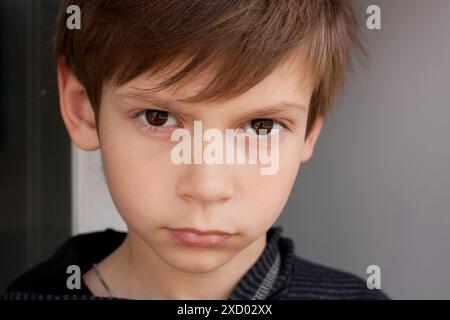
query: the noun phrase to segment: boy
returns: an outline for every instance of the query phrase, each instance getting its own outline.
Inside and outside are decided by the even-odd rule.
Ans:
[[[272,226],[283,209],[301,164],[310,159],[325,117],[336,95],[343,85],[352,48],[362,49],[356,35],[357,26],[350,2],[342,0],[285,0],[281,1],[241,0],[182,1],[178,0],[67,0],[62,3],[58,21],[55,45],[58,61],[58,83],[62,117],[72,140],[79,148],[89,151],[100,149],[106,181],[114,203],[128,227],[127,234],[110,230],[72,237],[47,261],[37,266],[12,283],[5,294],[8,299],[261,299],[385,299],[385,295],[379,290],[369,290],[363,280],[355,276],[309,262],[295,255],[293,241],[280,235],[281,228]],[[215,157],[223,150],[223,144],[216,141],[226,129],[246,129],[244,144],[237,152],[245,156],[253,151],[270,148],[270,156],[278,155],[279,163],[273,174],[261,175],[261,164],[217,162]],[[209,154],[212,161],[176,164],[173,156],[177,144],[173,137],[177,129],[193,134],[196,122],[215,133],[215,151]],[[71,5],[79,5],[81,12],[81,30],[68,30],[66,9]],[[79,269],[82,276],[80,286],[70,286],[68,267]],[[265,145],[261,141],[269,136],[278,138]],[[190,158],[191,146],[182,153]]]

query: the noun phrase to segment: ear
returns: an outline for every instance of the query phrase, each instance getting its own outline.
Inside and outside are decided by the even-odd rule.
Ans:
[[[318,117],[310,131],[309,135],[305,141],[302,151],[302,157],[301,162],[306,162],[312,157],[313,151],[322,127],[323,123],[323,117]]]
[[[100,146],[99,139],[97,133],[94,112],[86,91],[84,87],[75,76],[68,68],[63,58],[60,58],[58,62],[57,71],[60,106],[60,108],[63,120],[73,143],[83,150],[88,151],[97,150]]]

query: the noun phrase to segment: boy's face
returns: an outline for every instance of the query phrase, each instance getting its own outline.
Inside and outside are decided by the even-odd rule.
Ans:
[[[139,77],[124,85],[117,87],[106,85],[103,91],[99,125],[100,140],[96,137],[88,102],[75,77],[60,70],[61,109],[72,140],[81,148],[87,150],[101,149],[103,165],[108,187],[115,205],[128,226],[130,232],[157,255],[172,267],[189,272],[206,272],[216,269],[240,253],[245,255],[245,249],[265,241],[265,233],[274,223],[282,211],[294,182],[301,163],[310,158],[322,124],[322,118],[317,122],[305,142],[305,134],[311,91],[302,79],[303,67],[297,60],[289,60],[259,84],[240,96],[222,103],[210,104],[203,103],[191,104],[173,103],[169,106],[155,104],[156,99],[175,99],[190,96],[205,83],[206,78],[199,77],[194,81],[177,89],[151,93],[143,89],[156,85],[159,78]],[[203,129],[216,128],[223,132],[227,129],[251,128],[251,121],[258,118],[273,119],[273,128],[280,128],[279,147],[279,169],[275,175],[262,175],[258,164],[189,164],[175,165],[171,159],[171,149],[178,143],[171,140],[171,132],[179,126],[193,132],[193,120],[201,120]],[[225,243],[214,247],[203,248],[182,245],[175,241],[166,228],[194,228],[200,230],[218,230],[234,234]],[[151,123],[145,122],[149,119],[141,112],[146,109],[167,111],[158,115],[163,117]],[[273,110],[263,116],[254,116],[256,112],[265,110],[267,106],[281,106],[279,111]],[[282,101],[298,106],[284,106]],[[79,90],[77,94],[70,91]]]

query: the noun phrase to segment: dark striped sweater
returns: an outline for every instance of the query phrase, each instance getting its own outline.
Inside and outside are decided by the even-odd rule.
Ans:
[[[294,251],[294,245],[291,239],[281,236],[282,228],[278,226],[270,229],[267,235],[267,244],[261,256],[252,267],[241,279],[229,297],[229,300],[268,300],[291,299],[385,299],[389,298],[381,291],[376,289],[369,290],[362,279],[346,272],[336,270],[310,262],[297,256]],[[115,298],[95,297],[82,280],[80,289],[68,290],[66,282],[68,276],[66,272],[68,265],[78,265],[83,273],[90,269],[93,263],[99,262],[117,248],[124,239],[127,234],[109,229],[104,231],[74,236],[64,243],[50,259],[38,265],[15,280],[2,295],[3,299],[12,300],[84,300],[113,299]]]

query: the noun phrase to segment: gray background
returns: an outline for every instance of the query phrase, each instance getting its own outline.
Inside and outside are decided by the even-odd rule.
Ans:
[[[356,65],[347,86],[323,129],[311,161],[302,167],[285,211],[278,220],[287,235],[295,239],[297,253],[311,260],[352,272],[366,278],[367,265],[375,264],[381,267],[381,287],[391,297],[397,299],[439,298],[450,299],[450,159],[450,0],[423,1],[419,0],[387,0],[383,1],[360,1],[359,15],[363,18],[368,5],[377,3],[381,8],[382,30],[363,30],[363,37],[370,56],[365,65]]]

